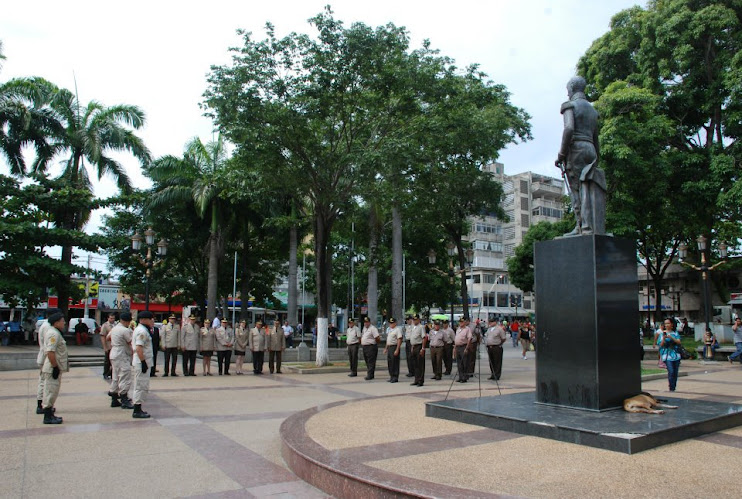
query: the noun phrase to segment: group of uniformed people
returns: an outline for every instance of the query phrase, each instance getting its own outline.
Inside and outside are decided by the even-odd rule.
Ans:
[[[505,330],[499,321],[491,319],[485,332],[478,324],[471,324],[467,317],[462,317],[455,332],[450,326],[448,320],[436,321],[423,325],[418,314],[412,316],[408,316],[404,327],[398,325],[395,318],[390,318],[386,333],[386,340],[383,353],[386,355],[389,374],[389,382],[398,383],[403,342],[408,372],[406,377],[414,377],[413,386],[424,386],[426,348],[430,348],[433,373],[432,380],[441,380],[443,375],[451,375],[454,358],[457,368],[457,382],[464,383],[475,373],[476,354],[482,340],[486,345],[491,376],[490,380],[499,380],[502,373],[503,344],[507,338]],[[365,316],[362,328],[357,327],[355,319],[351,318],[346,332],[350,369],[349,377],[357,377],[359,345],[368,369],[364,380],[374,380],[377,355],[381,337],[377,328]]]

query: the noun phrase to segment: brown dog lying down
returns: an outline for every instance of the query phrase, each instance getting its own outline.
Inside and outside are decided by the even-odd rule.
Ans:
[[[677,406],[668,405],[660,402],[666,402],[666,400],[661,401],[646,392],[642,392],[635,396],[625,399],[623,403],[623,407],[625,411],[635,413],[664,414],[664,411],[656,408],[677,409]]]

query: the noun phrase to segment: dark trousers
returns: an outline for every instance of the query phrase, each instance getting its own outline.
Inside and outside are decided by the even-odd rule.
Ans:
[[[165,353],[165,361],[164,365],[165,369],[165,374],[169,373],[168,372],[168,366],[170,366],[170,375],[176,375],[176,366],[178,354],[178,348],[166,348]]]
[[[415,381],[416,384],[422,386],[424,382],[425,366],[425,358],[424,353],[422,350],[422,344],[417,344],[412,347],[411,359],[414,371]]]
[[[364,357],[367,367],[367,379],[374,379],[375,369],[376,362],[378,354],[378,347],[376,343],[371,345],[362,345]]]
[[[408,374],[414,374],[414,368],[412,362],[412,346],[409,340],[405,340],[405,351],[406,359]]]
[[[444,346],[437,346],[432,348],[431,346],[430,351],[432,367],[435,379],[440,380],[442,377],[443,355],[444,351]]]
[[[503,356],[503,349],[502,345],[488,345],[487,348],[490,369],[492,374],[496,380],[499,380],[501,376]]]
[[[398,355],[394,355],[396,349],[396,345],[390,345],[387,349],[387,356],[388,370],[391,380],[398,381],[400,366],[401,347]]]
[[[356,343],[347,346],[349,358],[350,366],[350,370],[352,374],[357,374],[358,364],[358,355],[360,343]]]
[[[451,374],[452,369],[453,357],[453,353],[454,347],[453,342],[449,344],[445,344],[443,348],[443,361],[445,368],[445,374],[447,375]]]
[[[472,376],[476,372],[475,368],[478,349],[479,343],[471,343],[469,351],[467,355],[466,362],[467,375]]]
[[[218,372],[221,376],[222,373],[229,374],[229,368],[231,360],[231,350],[224,350],[222,351],[217,351]]]
[[[253,370],[254,374],[261,374],[263,370],[264,356],[264,351],[252,351]]]
[[[103,372],[103,376],[107,378],[112,376],[112,368],[110,360],[110,350],[105,352],[104,368]]]
[[[286,341],[286,344],[287,348],[292,348],[293,346],[293,336],[291,335],[285,337]]]
[[[183,373],[190,375],[195,375],[195,366],[197,350],[185,350],[182,354],[182,361]]]
[[[468,378],[466,366],[467,354],[465,345],[455,346],[456,358],[456,362],[459,380],[467,380]]]
[[[680,360],[676,360],[672,361],[668,360],[666,361],[668,376],[669,391],[675,391],[676,387],[679,369],[680,364]]]
[[[274,351],[275,350],[269,350],[269,369],[270,373],[274,373],[274,359],[275,361],[275,369],[279,374],[281,371],[282,351],[278,350]]]

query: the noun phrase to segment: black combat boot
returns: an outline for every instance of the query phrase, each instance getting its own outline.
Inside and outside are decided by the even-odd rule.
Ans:
[[[51,407],[43,409],[44,416],[43,423],[46,424],[62,424],[64,420],[60,417],[56,417],[53,413],[53,409]]]
[[[42,406],[42,402],[41,400],[37,400],[37,403],[36,414],[44,414],[44,411]]]
[[[133,419],[134,418],[143,419],[150,418],[150,415],[146,412],[141,409],[141,404],[135,404],[134,406],[134,410],[132,414]]]
[[[111,403],[110,407],[114,408],[117,407],[121,407],[121,402],[119,401],[119,397],[117,393],[109,392],[108,393],[111,398]]]
[[[128,396],[127,394],[121,394],[120,396],[120,400],[121,408],[124,409],[133,409],[134,407],[131,400]]]

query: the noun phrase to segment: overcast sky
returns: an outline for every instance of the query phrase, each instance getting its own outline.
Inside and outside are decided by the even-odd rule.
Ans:
[[[23,76],[41,76],[74,92],[75,78],[81,103],[96,100],[106,105],[133,104],[145,110],[148,124],[140,133],[155,158],[167,154],[181,155],[186,142],[196,135],[207,141],[212,137],[212,125],[198,107],[210,66],[229,63],[228,47],[241,44],[234,30],[243,28],[262,40],[266,21],[273,23],[280,37],[292,31],[314,34],[306,21],[330,2],[337,18],[348,26],[355,21],[375,27],[389,22],[408,28],[415,49],[427,38],[442,54],[453,58],[461,68],[476,62],[494,82],[504,84],[511,93],[512,103],[525,109],[532,117],[533,141],[509,146],[499,157],[508,174],[530,171],[558,177],[559,171],[553,165],[560,142],[562,123],[558,108],[566,98],[565,82],[574,74],[577,61],[594,40],[606,32],[613,14],[635,5],[646,5],[646,1],[618,0],[591,1],[585,0],[461,0],[457,1],[377,0],[369,3],[356,0],[306,0],[178,2],[133,0],[126,2],[28,0],[4,3],[0,20],[0,34],[6,59],[0,74],[0,81]],[[136,161],[123,155],[121,160],[138,188],[148,187]],[[116,192],[113,182],[105,178],[96,184],[96,194],[103,198]],[[92,232],[100,222],[99,213],[87,229]],[[7,174],[7,165],[1,164],[0,171]]]

